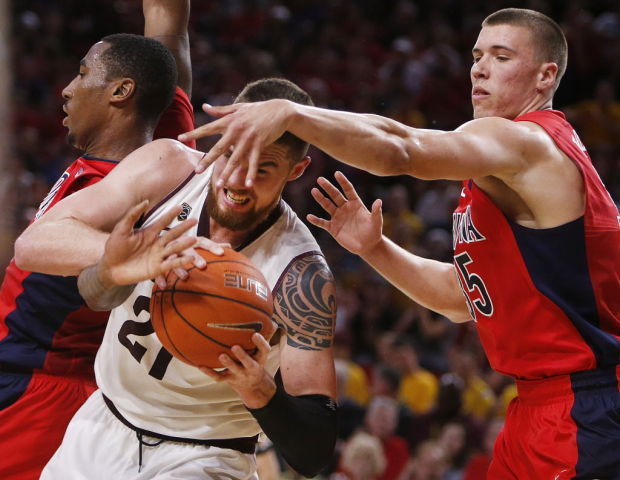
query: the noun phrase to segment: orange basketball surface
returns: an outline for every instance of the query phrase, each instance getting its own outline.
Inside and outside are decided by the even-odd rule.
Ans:
[[[206,269],[191,268],[187,279],[183,280],[170,273],[167,278],[168,285],[164,290],[154,286],[150,307],[151,321],[156,334],[165,348],[178,359],[195,366],[222,367],[217,357],[222,353],[228,353],[232,345],[238,345],[250,352],[256,348],[250,337],[256,331],[268,339],[276,329],[272,321],[273,303],[271,292],[265,278],[249,259],[239,252],[226,248],[223,256],[217,256],[205,250],[197,250],[207,262]]]

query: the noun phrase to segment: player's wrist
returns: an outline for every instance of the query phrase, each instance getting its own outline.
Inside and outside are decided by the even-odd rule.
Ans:
[[[116,281],[112,270],[109,265],[104,262],[100,261],[94,267],[94,276],[96,280],[103,288],[108,289],[115,287],[119,285]]]
[[[238,392],[245,406],[250,409],[259,409],[265,407],[273,398],[276,392],[276,386],[274,380],[265,373],[263,381],[259,384],[247,390],[239,390]]]
[[[386,247],[386,237],[382,234],[377,241],[373,242],[369,242],[364,250],[359,253],[360,257],[365,260],[370,259],[382,254]]]

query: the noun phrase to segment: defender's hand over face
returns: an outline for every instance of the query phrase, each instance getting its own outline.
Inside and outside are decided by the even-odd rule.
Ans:
[[[125,216],[117,223],[106,242],[104,254],[100,261],[100,271],[102,283],[109,285],[126,285],[153,278],[175,268],[187,268],[192,264],[193,258],[182,252],[196,244],[198,238],[191,236],[181,236],[197,223],[195,219],[187,220],[160,235],[160,232],[183,210],[180,206],[172,209],[150,226],[142,229],[134,229],[134,225],[147,210],[149,201],[144,201],[131,208]]]
[[[217,371],[207,367],[200,367],[201,371],[217,382],[225,382],[238,393],[245,405],[251,408],[260,408],[266,404],[275,392],[275,383],[263,367],[265,363],[271,348],[266,339],[260,333],[253,333],[252,340],[258,351],[252,356],[238,345],[232,347],[232,356],[221,354],[218,358],[226,370]]]
[[[217,134],[223,135],[207,154],[201,159],[196,167],[196,172],[201,173],[212,163],[223,155],[230,155],[226,166],[222,172],[218,181],[218,186],[222,186],[238,165],[247,166],[246,186],[251,187],[256,175],[260,153],[265,146],[272,143],[285,133],[288,125],[288,116],[291,112],[292,103],[286,100],[275,99],[262,102],[248,103],[240,103],[226,106],[216,107],[204,104],[202,109],[210,115],[220,118],[186,133],[179,135],[178,140],[185,141]]]
[[[326,192],[327,196],[316,187],[311,190],[312,196],[330,216],[329,220],[320,218],[311,214],[306,217],[309,222],[329,232],[343,247],[356,254],[361,255],[373,248],[381,239],[383,221],[381,211],[381,199],[375,199],[370,212],[364,205],[350,181],[340,172],[336,172],[335,177],[342,190],[342,192],[326,179],[322,177],[318,178],[317,183]]]

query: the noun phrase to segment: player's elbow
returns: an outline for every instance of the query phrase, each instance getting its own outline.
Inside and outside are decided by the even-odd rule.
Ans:
[[[312,478],[318,476],[330,463],[333,459],[335,448],[336,436],[335,434],[329,438],[325,438],[322,442],[318,442],[314,445],[306,445],[306,453],[304,458],[293,459],[284,455],[285,459],[292,469],[301,475],[307,478]],[[334,432],[337,430],[334,424]]]
[[[458,311],[460,312],[451,312],[445,315],[451,322],[456,323],[464,323],[473,320],[469,312],[462,312]]]

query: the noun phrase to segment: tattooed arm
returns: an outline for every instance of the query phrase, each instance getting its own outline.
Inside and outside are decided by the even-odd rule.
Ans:
[[[274,301],[274,319],[285,332],[281,338],[280,361],[281,381],[275,382],[263,367],[270,346],[259,333],[252,336],[258,352],[253,358],[238,346],[233,346],[232,353],[237,362],[223,353],[219,359],[225,367],[226,371],[217,371],[203,367],[202,371],[217,381],[225,381],[236,391],[265,433],[274,443],[289,465],[303,476],[314,477],[326,466],[333,456],[337,436],[336,387],[332,347],[332,343],[336,309],[334,281],[322,255],[309,255],[294,261],[287,270],[281,283],[276,290]]]
[[[332,346],[336,312],[334,280],[324,258],[318,254],[300,258],[290,266],[276,292],[274,300],[274,319],[285,333],[281,340],[280,367],[284,387],[290,395],[321,394],[336,399],[336,386]]]

